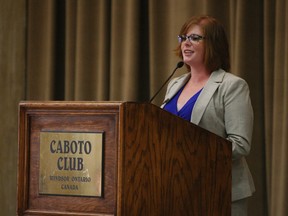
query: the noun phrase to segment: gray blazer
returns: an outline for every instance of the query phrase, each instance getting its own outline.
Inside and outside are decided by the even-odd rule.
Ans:
[[[250,99],[248,84],[242,79],[221,69],[213,72],[200,94],[195,104],[191,117],[191,122],[218,135],[227,139],[232,142],[232,201],[234,201],[251,196],[255,189],[252,177],[246,162],[245,156],[249,154],[251,145],[253,126],[253,111]],[[164,101],[161,107],[163,108],[165,105],[179,90],[189,79],[191,75],[188,73],[176,78],[172,79],[168,85]]]

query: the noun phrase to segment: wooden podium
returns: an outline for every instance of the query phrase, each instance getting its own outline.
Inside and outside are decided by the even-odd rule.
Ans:
[[[152,104],[131,102],[21,102],[19,106],[19,153],[17,199],[17,215],[57,215],[98,216],[102,215],[133,216],[171,216],[182,216],[187,215],[202,216],[231,215],[231,143],[226,140],[191,123],[169,113]],[[42,152],[40,158],[40,146],[41,134],[47,131],[53,131],[73,133],[88,133],[101,132],[102,138],[101,183],[101,194],[97,196],[88,196],[81,194],[72,195],[57,193],[53,194],[41,193],[42,171],[40,162],[52,167],[54,163]],[[62,157],[58,162],[58,168],[61,172],[64,154],[60,154],[62,149],[51,144],[50,149],[52,153],[58,153],[57,157]],[[85,162],[84,157],[84,165],[93,165]],[[59,177],[57,181],[66,180]]]

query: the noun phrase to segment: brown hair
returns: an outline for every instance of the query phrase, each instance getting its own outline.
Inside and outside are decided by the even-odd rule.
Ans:
[[[230,71],[230,60],[229,47],[227,37],[223,25],[214,18],[210,16],[194,16],[187,20],[186,22],[182,27],[180,31],[180,35],[186,35],[189,30],[192,26],[198,25],[201,29],[202,28],[205,39],[204,40],[205,46],[204,59],[204,63],[208,70],[213,71],[217,70],[221,68],[226,71]],[[176,55],[183,59],[181,48],[181,44],[179,44],[175,50],[176,51]]]

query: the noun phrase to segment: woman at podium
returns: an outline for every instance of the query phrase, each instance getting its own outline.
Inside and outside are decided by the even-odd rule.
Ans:
[[[176,50],[177,55],[182,59],[189,72],[171,80],[168,85],[167,90],[162,108],[218,135],[227,139],[232,142],[232,207],[231,205],[232,216],[241,215],[247,215],[247,198],[251,196],[255,190],[254,184],[245,157],[250,153],[253,127],[253,111],[250,99],[249,87],[245,80],[230,73],[230,61],[228,41],[223,27],[215,18],[208,16],[194,16],[187,21],[182,27],[178,38],[179,44]]]

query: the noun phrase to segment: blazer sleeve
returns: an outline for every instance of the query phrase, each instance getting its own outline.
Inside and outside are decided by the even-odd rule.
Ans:
[[[233,160],[249,154],[251,147],[252,136],[253,130],[253,109],[251,104],[249,87],[245,80],[238,78],[238,79],[231,81],[227,86],[226,92],[224,98],[225,110],[224,119],[227,136],[227,139],[232,142],[232,158]]]

